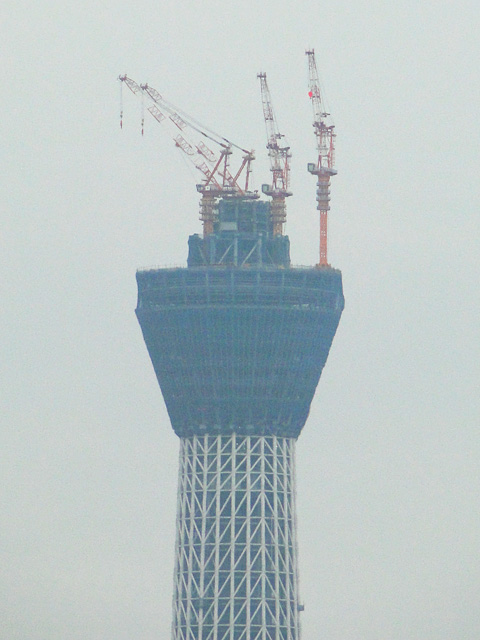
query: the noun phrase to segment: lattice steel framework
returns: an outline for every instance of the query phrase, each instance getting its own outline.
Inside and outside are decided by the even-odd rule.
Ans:
[[[299,636],[297,551],[295,517],[295,439],[273,436],[243,436],[234,433],[228,436],[210,435],[181,438],[173,615],[173,640],[297,640]]]

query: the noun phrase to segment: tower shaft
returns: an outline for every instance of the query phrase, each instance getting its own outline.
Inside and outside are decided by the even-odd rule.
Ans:
[[[181,439],[173,613],[173,640],[257,640],[297,640],[299,636],[297,551],[295,521],[295,475],[294,471],[295,439],[274,436],[240,436],[234,433],[227,436],[197,436]]]
[[[304,425],[344,307],[341,273],[333,268],[290,268],[289,237],[273,233],[275,224],[268,204],[244,198],[221,199],[212,218],[212,231],[202,237],[195,235],[189,237],[188,268],[138,271],[138,302],[136,312],[173,428],[180,439],[180,462],[175,560],[172,640],[299,640],[298,566],[295,521],[295,443]]]

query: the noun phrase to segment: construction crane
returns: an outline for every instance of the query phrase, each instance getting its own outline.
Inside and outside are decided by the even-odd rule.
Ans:
[[[258,193],[249,190],[249,181],[251,170],[251,163],[255,157],[253,151],[246,150],[209,129],[165,99],[157,90],[147,84],[140,85],[125,75],[119,77],[122,87],[124,83],[134,94],[142,99],[142,134],[143,132],[143,101],[148,103],[147,110],[156,121],[167,127],[176,147],[182,150],[202,175],[202,182],[196,185],[197,191],[201,194],[200,207],[200,218],[203,223],[204,236],[213,232],[216,213],[217,198],[237,196],[248,198],[259,198]],[[244,154],[240,166],[233,176],[229,169],[230,159],[234,149],[240,150]],[[207,139],[217,148],[214,152],[202,139]],[[240,184],[242,173],[244,174],[244,182]],[[122,125],[123,108],[121,108],[121,127]]]
[[[289,146],[280,146],[279,142],[285,136],[280,133],[275,116],[265,73],[260,71],[256,76],[260,80],[262,104],[267,136],[267,148],[270,161],[270,169],[272,173],[272,181],[270,185],[262,184],[262,192],[266,195],[272,197],[271,210],[271,216],[274,236],[283,234],[283,226],[286,221],[286,204],[285,199],[293,194],[288,190],[290,175],[290,161],[291,155]]]
[[[328,266],[327,253],[327,234],[328,230],[327,223],[328,212],[330,208],[330,177],[337,174],[335,163],[335,135],[334,130],[335,126],[325,108],[320,89],[320,84],[317,69],[314,50],[312,49],[305,52],[308,58],[309,88],[308,94],[311,99],[314,119],[313,124],[317,148],[318,158],[316,163],[308,163],[307,168],[310,173],[317,176],[317,208],[320,213],[320,257],[319,266]]]

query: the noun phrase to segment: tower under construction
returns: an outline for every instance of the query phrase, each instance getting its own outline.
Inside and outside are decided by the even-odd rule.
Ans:
[[[307,167],[317,178],[317,208],[320,213],[320,262],[315,268],[291,267],[289,239],[283,234],[289,185],[290,148],[277,126],[265,73],[259,73],[272,180],[261,189],[272,201],[261,201],[257,192],[249,191],[249,179],[254,153],[211,131],[166,100],[157,90],[123,75],[118,80],[148,104],[148,113],[169,131],[176,147],[185,153],[203,177],[198,186],[203,234],[189,236],[187,268],[145,270],[137,272],[138,298],[136,312],[173,428],[180,440],[173,607],[172,640],[299,640],[299,612],[303,609],[299,599],[295,499],[295,444],[305,422],[344,307],[341,273],[327,263],[327,222],[330,176],[334,175],[334,134],[322,101],[313,50],[307,52],[309,63],[309,95],[312,101],[318,160]],[[235,149],[243,153],[240,168],[230,174],[230,157]]]
[[[188,268],[146,270],[137,272],[138,302],[136,312],[174,430],[180,439],[180,449],[173,608],[173,640],[299,640],[299,602],[295,501],[295,443],[303,427],[343,309],[341,272],[332,268],[291,268],[288,236],[274,235],[270,203],[238,197],[220,199],[214,214],[213,233],[189,236]]]

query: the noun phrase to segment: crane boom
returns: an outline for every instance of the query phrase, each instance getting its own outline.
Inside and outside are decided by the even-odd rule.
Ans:
[[[279,142],[285,136],[280,133],[275,116],[271,97],[266,78],[266,73],[261,72],[256,75],[260,81],[262,104],[267,136],[267,148],[270,161],[270,169],[272,173],[272,181],[270,185],[262,184],[262,192],[272,197],[271,212],[274,236],[283,234],[283,226],[286,221],[286,204],[285,199],[293,194],[289,191],[290,171],[290,161],[291,155],[289,146],[280,146]]]
[[[309,90],[308,94],[312,103],[314,121],[313,122],[314,132],[316,137],[317,157],[316,163],[308,163],[308,171],[312,174],[317,176],[317,208],[320,213],[320,255],[319,266],[328,266],[327,251],[328,212],[330,208],[330,176],[338,174],[334,167],[335,161],[335,139],[336,135],[334,131],[335,126],[325,108],[320,88],[320,83],[316,63],[314,49],[305,51],[308,58]]]
[[[147,100],[149,104],[147,110],[157,122],[167,126],[176,147],[180,149],[202,174],[202,182],[197,185],[197,191],[201,194],[200,213],[205,235],[213,232],[216,198],[221,197],[239,195],[243,197],[258,198],[258,194],[249,191],[249,179],[251,171],[251,163],[254,159],[254,152],[246,150],[209,129],[165,99],[156,89],[146,84],[140,85],[127,76],[119,76],[120,82],[128,87],[133,94]],[[238,149],[244,154],[239,168],[233,176],[229,169],[229,163],[233,148]],[[198,139],[198,133],[218,147],[216,152],[209,148],[202,138]],[[240,184],[241,173],[244,173],[244,183]]]

